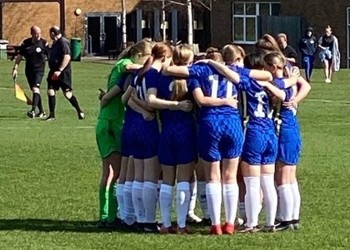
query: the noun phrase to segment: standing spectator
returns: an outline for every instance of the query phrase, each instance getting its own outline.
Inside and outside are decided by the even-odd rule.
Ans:
[[[318,45],[318,46],[321,50],[320,54],[319,54],[321,62],[323,63],[325,78],[325,82],[327,83],[331,83],[332,76],[334,71],[339,71],[340,67],[340,55],[338,43],[338,39],[332,33],[331,27],[328,25],[325,29],[325,34],[319,38]]]
[[[312,27],[308,27],[303,38],[300,39],[299,45],[299,49],[302,55],[302,61],[305,72],[306,79],[309,83],[310,82],[314,64],[315,55],[317,50],[318,44],[317,40],[314,34],[313,29]]]
[[[55,119],[55,112],[56,100],[55,95],[57,90],[62,89],[64,96],[68,99],[72,106],[76,109],[79,119],[84,119],[85,116],[83,112],[80,108],[77,100],[75,96],[73,95],[72,90],[71,61],[71,57],[70,44],[68,40],[64,38],[60,30],[57,26],[54,26],[49,29],[50,37],[53,41],[53,42],[49,58],[49,67],[50,69],[47,80],[48,82],[48,93],[49,107],[50,113],[47,118],[47,122]]]
[[[39,117],[44,119],[45,115],[43,109],[40,92],[40,86],[44,75],[45,67],[45,58],[48,54],[48,46],[47,41],[41,38],[41,29],[37,26],[32,26],[30,30],[31,36],[30,38],[24,40],[20,48],[19,54],[16,58],[12,73],[13,78],[16,78],[18,73],[18,67],[22,59],[25,58],[25,74],[29,85],[33,94],[32,101],[32,109],[27,112],[27,116],[31,118]],[[39,112],[36,114],[36,108],[38,107]]]
[[[296,64],[298,55],[296,51],[291,45],[287,44],[287,35],[283,33],[281,33],[277,35],[277,41],[280,48],[287,61],[291,64],[294,65]]]

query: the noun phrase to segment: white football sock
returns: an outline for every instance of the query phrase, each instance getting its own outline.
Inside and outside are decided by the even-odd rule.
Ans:
[[[142,195],[143,197],[143,202],[145,210],[145,222],[148,223],[155,223],[156,221],[156,213],[158,196],[158,192],[157,190],[158,184],[157,184],[150,182],[144,182]]]
[[[119,218],[124,221],[125,220],[125,216],[124,199],[123,195],[124,193],[124,184],[119,184],[119,182],[116,186],[116,197],[118,205]]]
[[[190,183],[188,182],[180,182],[178,183],[177,184],[177,222],[179,227],[182,228],[186,227],[186,218],[188,213],[190,200],[191,198],[190,187]]]
[[[124,209],[125,217],[124,222],[129,225],[133,224],[135,221],[135,215],[134,208],[132,200],[132,190],[133,182],[129,181],[126,181],[124,185],[124,191],[123,195],[124,203]]]
[[[243,202],[239,202],[239,217],[244,220],[246,219],[245,207],[245,203]]]
[[[174,187],[166,184],[162,184],[161,186],[160,193],[160,199],[159,197],[160,203],[160,207],[162,220],[163,226],[167,228],[171,226],[172,225],[171,220],[172,201],[173,199],[173,191]]]
[[[157,196],[157,205],[160,209],[160,193],[161,185],[163,184],[163,180],[158,180],[157,193],[158,193]]]
[[[208,206],[208,210],[209,212],[212,225],[220,225],[221,223],[220,219],[221,215],[222,192],[222,187],[221,183],[207,183],[206,186],[206,193]]]
[[[244,181],[246,186],[245,205],[246,220],[246,226],[250,228],[254,227],[258,225],[258,219],[260,206],[260,178],[251,176],[249,177],[244,177]]]
[[[275,222],[277,207],[277,194],[276,189],[274,183],[274,175],[272,174],[268,174],[266,175],[262,175],[261,178],[261,188],[263,192],[264,207],[266,216],[266,226],[273,226]]]
[[[300,218],[300,214],[301,198],[299,189],[297,180],[296,182],[295,182],[291,184],[294,201],[293,208],[293,220],[299,220]]]
[[[143,187],[144,183],[142,182],[135,181],[133,182],[132,193],[132,199],[135,212],[135,217],[136,215],[137,222],[141,223],[145,222],[145,210],[143,200]]]
[[[194,214],[195,206],[196,206],[197,192],[197,182],[195,181],[191,183],[190,184],[190,191],[191,195],[190,200],[188,212],[188,214]]]
[[[237,212],[238,198],[238,186],[235,182],[235,184],[223,184],[223,197],[225,210],[226,218],[226,222],[232,224],[234,224]]]
[[[276,221],[277,219],[280,223],[282,221],[281,214],[280,202],[280,198],[278,193],[278,189],[277,192],[277,196],[278,194],[277,199],[277,204],[276,217]]]
[[[206,193],[206,182],[200,181],[201,182],[197,182],[197,195],[199,198],[201,208],[203,216],[203,218],[209,219],[210,217],[208,210],[208,207]]]
[[[286,184],[279,186],[277,189],[279,199],[278,200],[278,206],[280,211],[279,215],[279,219],[281,219],[281,221],[291,221],[293,216],[294,200],[292,189],[292,188],[290,184]]]

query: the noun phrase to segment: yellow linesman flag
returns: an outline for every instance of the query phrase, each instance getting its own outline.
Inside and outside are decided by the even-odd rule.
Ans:
[[[14,84],[15,86],[15,97],[20,100],[24,102],[26,102],[27,105],[31,105],[32,103],[31,99],[27,96],[21,87],[16,83]]]

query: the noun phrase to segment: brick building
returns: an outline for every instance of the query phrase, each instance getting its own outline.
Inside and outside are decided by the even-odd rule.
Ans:
[[[108,43],[115,43],[117,38],[115,33],[118,25],[120,24],[120,17],[122,9],[122,0],[106,0],[102,1],[90,0],[53,0],[45,2],[45,0],[30,1],[20,0],[0,0],[1,18],[1,26],[0,37],[7,40],[12,44],[19,44],[22,40],[30,35],[29,30],[32,25],[38,25],[42,30],[42,36],[49,40],[48,30],[52,25],[64,26],[65,35],[69,38],[76,36],[85,38],[87,30],[88,21],[91,25],[89,32],[98,32],[102,35],[106,33],[108,37],[104,40]],[[140,0],[126,0],[126,8],[127,12],[131,12],[138,4]],[[74,10],[79,8],[83,11],[82,15],[75,17]],[[94,37],[95,40],[99,40],[100,37]],[[107,28],[106,32],[104,28]]]
[[[46,0],[0,0],[0,38],[8,40],[12,44],[20,44],[22,40],[29,36],[29,27],[35,24],[42,28],[42,36],[48,39],[48,31],[51,26],[56,25],[64,26],[64,33],[67,38],[78,37],[82,37],[85,51],[94,54],[104,54],[111,50],[120,49],[122,44],[122,0]],[[162,5],[162,1],[157,1],[125,0],[126,4],[127,18],[127,32],[128,42],[134,42],[146,37],[162,40],[162,27],[161,23]],[[179,41],[187,41],[186,9],[186,5],[171,4],[166,0],[165,13],[166,11],[166,36],[168,40]],[[210,28],[209,23],[204,22],[204,16],[210,16],[210,12],[198,3],[194,5],[194,18],[200,17],[200,20],[195,22],[195,31],[196,43],[201,43],[203,47],[208,46],[210,42]],[[76,18],[73,11],[78,8],[82,9],[82,14]],[[185,0],[179,1],[185,3]]]
[[[193,0],[195,25],[194,40],[203,49],[210,45],[220,47],[227,43],[232,42],[242,45],[247,51],[251,51],[255,40],[264,33],[276,34],[282,31],[288,35],[290,44],[296,48],[299,39],[308,25],[313,26],[317,35],[322,35],[325,26],[329,24],[338,38],[342,57],[341,61],[342,67],[350,66],[350,0],[310,0],[306,1],[296,0]],[[60,3],[64,3],[64,17],[65,35],[69,38],[76,36],[83,38],[84,47],[86,51],[102,54],[111,49],[118,49],[121,44],[121,24],[122,0],[51,0],[47,2],[43,0],[32,1],[28,0],[0,0],[0,38],[8,40],[13,44],[18,44],[25,38],[29,36],[29,27],[34,24],[41,26],[44,37],[48,38],[48,30],[50,26],[60,24]],[[134,42],[146,36],[161,40],[161,12],[162,8],[161,1],[126,0],[128,41]],[[187,27],[186,6],[167,4],[166,9],[166,35],[168,40],[179,41],[187,41]],[[73,14],[76,8],[80,8],[83,12],[81,16],[77,17]],[[200,2],[207,4],[204,7]],[[182,2],[186,0],[176,0]],[[206,7],[211,7],[211,11]]]

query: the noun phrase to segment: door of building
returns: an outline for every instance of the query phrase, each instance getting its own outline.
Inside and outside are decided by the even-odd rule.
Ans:
[[[86,13],[86,36],[87,46],[86,50],[88,54],[97,55],[102,55],[106,54],[110,51],[115,50],[119,50],[121,47],[122,38],[121,21],[121,13],[99,13]]]
[[[259,16],[257,24],[257,31],[258,38],[265,34],[272,34],[275,38],[278,33],[285,33],[288,37],[288,44],[292,46],[294,49],[298,50],[298,46],[300,38],[302,38],[304,30],[306,29],[307,25],[306,21],[300,16]],[[298,63],[300,63],[300,59],[299,61]]]

